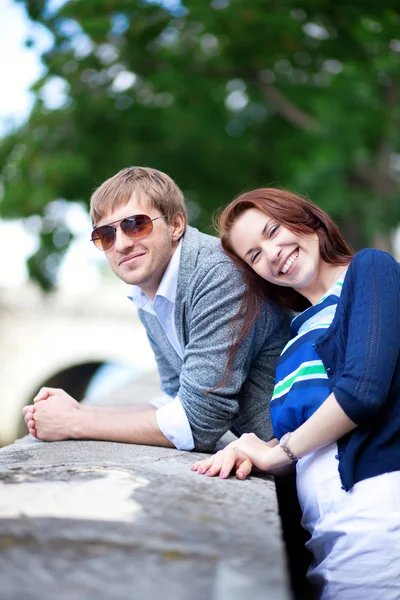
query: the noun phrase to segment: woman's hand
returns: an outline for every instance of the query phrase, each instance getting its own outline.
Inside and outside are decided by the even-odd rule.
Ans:
[[[267,471],[270,467],[269,458],[269,454],[272,448],[276,446],[279,442],[275,439],[268,443],[260,439],[253,433],[244,433],[239,439],[234,441],[230,445],[244,453],[248,456],[254,466],[263,471]]]
[[[252,463],[248,456],[245,453],[229,444],[226,448],[218,452],[211,457],[197,462],[192,465],[191,470],[196,471],[201,474],[211,477],[219,475],[219,478],[226,479],[233,470],[237,478],[243,480],[249,475],[252,469]]]
[[[207,476],[215,476],[219,474],[220,478],[227,478],[232,471],[234,471],[238,479],[245,479],[251,472],[253,465],[262,470],[266,470],[268,467],[267,455],[271,450],[271,443],[267,443],[261,440],[254,434],[243,434],[240,439],[230,443],[226,448],[220,451],[210,458],[196,462],[191,469]]]

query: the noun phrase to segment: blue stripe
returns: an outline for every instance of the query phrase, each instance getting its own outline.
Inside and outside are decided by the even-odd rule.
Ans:
[[[282,435],[288,431],[293,431],[302,425],[321,405],[324,400],[329,396],[330,392],[327,380],[321,380],[322,382],[326,381],[326,385],[317,385],[317,381],[311,384],[311,381],[304,382],[305,386],[296,385],[296,389],[292,388],[283,404],[271,403],[271,419],[273,424],[275,436],[279,439]],[[307,401],[304,403],[304,390],[307,389]]]
[[[328,330],[324,328],[325,329],[314,329],[306,333],[293,342],[284,352],[280,357],[277,364],[277,368],[282,366],[294,353],[298,352],[301,347],[309,342],[310,348],[310,352],[309,357],[305,358],[304,353],[298,353],[296,357],[298,366],[307,360],[321,360],[319,356],[315,351],[313,352],[311,343],[316,340]],[[294,368],[289,370],[286,374],[290,373]],[[279,380],[284,377],[279,376]],[[278,371],[277,373],[277,380],[278,378]]]
[[[293,319],[290,326],[291,334],[293,337],[297,335],[300,328],[306,321],[323,310],[324,308],[338,304],[339,297],[335,295],[331,294],[322,302],[308,308],[302,313]]]
[[[287,393],[275,399],[271,400],[271,412],[274,407],[282,405],[285,401],[288,395],[294,393],[298,390],[308,389],[315,388],[328,389],[328,396],[331,391],[330,387],[330,383],[328,379],[307,379],[309,380],[298,381],[293,384],[290,389]]]

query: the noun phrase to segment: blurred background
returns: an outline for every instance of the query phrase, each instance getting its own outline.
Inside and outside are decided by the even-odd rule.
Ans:
[[[0,330],[0,359],[2,382],[0,401],[0,444],[8,443],[24,432],[19,411],[43,384],[59,385],[80,399],[84,396],[113,401],[116,387],[129,400],[129,382],[134,381],[137,389],[153,391],[157,384],[151,352],[123,284],[108,273],[102,254],[89,243],[91,228],[87,205],[93,189],[124,166],[146,165],[168,172],[185,192],[191,224],[211,234],[213,212],[243,190],[266,185],[284,187],[307,196],[333,215],[355,250],[369,245],[385,249],[399,258],[400,186],[400,4],[399,0],[165,0],[0,0]]]

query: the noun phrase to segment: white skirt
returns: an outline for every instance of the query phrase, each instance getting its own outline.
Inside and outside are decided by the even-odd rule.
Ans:
[[[312,536],[306,547],[312,552],[314,559],[307,575],[322,600],[400,600],[400,472],[387,473],[359,482],[348,492],[342,490],[338,471],[337,444],[334,443],[300,459],[297,464],[297,485],[298,495],[303,514],[302,525]]]

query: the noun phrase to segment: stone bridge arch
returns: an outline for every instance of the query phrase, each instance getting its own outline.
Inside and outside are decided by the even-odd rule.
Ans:
[[[0,291],[0,371],[2,384],[0,390],[0,445],[8,444],[25,432],[21,428],[21,409],[43,385],[66,388],[69,393],[78,399],[82,398],[91,379],[100,366],[109,363],[118,363],[132,370],[132,379],[155,370],[154,358],[145,333],[133,305],[124,295],[125,290],[118,285],[105,285],[100,293],[85,296],[60,293],[44,296],[36,288],[28,286],[24,289]]]
[[[69,366],[60,371],[53,374],[49,378],[38,383],[28,394],[26,398],[22,399],[22,406],[30,403],[42,386],[60,388],[65,390],[78,401],[81,401],[85,396],[86,391],[95,374],[105,363],[97,362],[88,362]],[[26,427],[22,417],[22,413],[20,413],[20,418],[17,427],[17,438],[21,437],[26,434]]]

